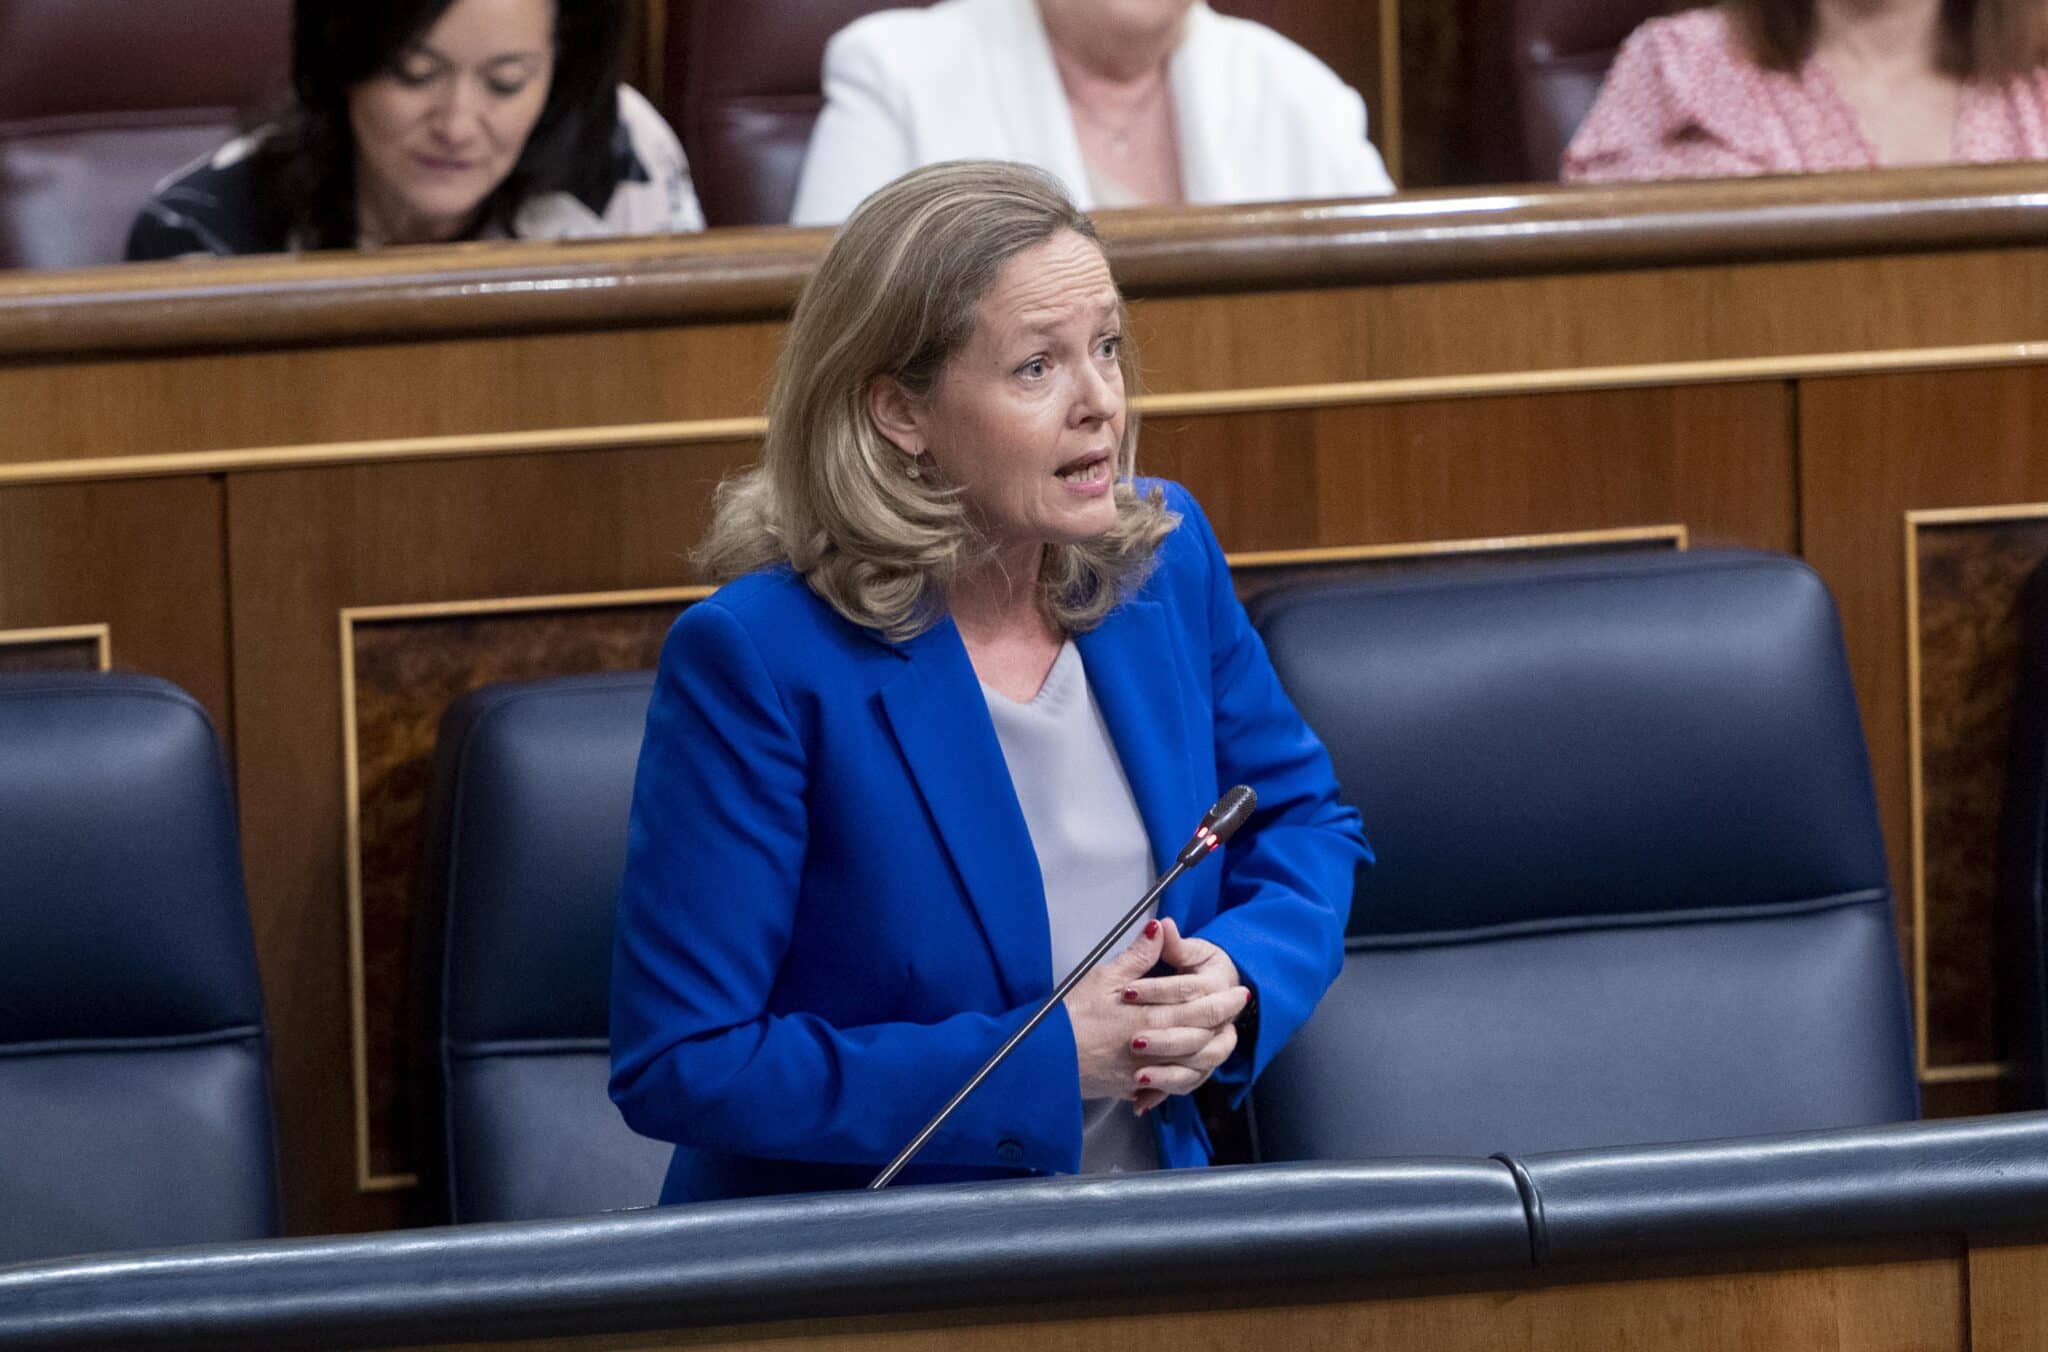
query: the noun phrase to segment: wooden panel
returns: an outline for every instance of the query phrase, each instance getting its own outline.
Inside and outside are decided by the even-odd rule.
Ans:
[[[11,415],[0,431],[0,463],[298,445],[310,442],[572,427],[628,421],[715,418],[757,413],[765,400],[767,372],[779,340],[779,325],[740,325],[732,327],[391,344],[364,348],[324,348],[0,367],[0,403]]]
[[[1973,1238],[1969,1251],[1967,1278],[1969,1321],[1974,1352],[2038,1352],[2048,1341],[2048,1246]]]
[[[295,1231],[383,1228],[409,1217],[404,1195],[357,1192],[348,1025],[340,611],[357,606],[678,586],[692,581],[685,555],[706,524],[710,490],[751,448],[729,445],[556,457],[306,471],[237,477],[230,486],[236,695],[245,730],[238,749],[248,884],[272,1020],[288,1226]]]
[[[2048,335],[2048,254],[2012,251],[1935,258],[1904,256],[1858,261],[1694,267],[1215,296],[1148,299],[1137,305],[1135,326],[1150,391],[1239,389],[1456,374],[1635,367],[1651,363],[2019,341]]]
[[[184,687],[205,707],[224,738],[234,729],[229,696],[222,490],[218,480],[187,478],[156,481],[0,488],[0,630],[107,624],[114,653],[122,667],[164,677]]]
[[[1836,594],[1863,713],[1895,886],[1901,901],[1901,935],[1914,976],[1924,1069],[1934,1049],[1924,1044],[1938,1012],[1949,1052],[1961,1052],[1956,1040],[1988,1026],[1989,989],[1979,985],[1968,958],[1926,971],[1912,911],[1918,856],[1913,825],[1912,707],[1907,680],[1908,627],[1905,542],[1909,511],[2048,501],[2048,458],[2041,445],[2048,414],[2048,368],[2028,367],[1993,371],[1893,375],[1806,381],[1800,393],[1801,517],[1804,552]],[[1947,588],[1953,598],[1939,619],[1945,643],[1959,643],[1983,615],[1996,625],[1997,597],[1970,598],[1965,586]],[[1922,723],[1950,730],[1965,713],[1975,670],[1940,674],[1939,704],[1920,708]],[[1994,865],[1989,853],[1948,866],[1941,876],[1951,880],[1959,869],[1985,875]],[[1953,898],[1930,890],[1925,899],[1931,915],[1947,915]],[[1949,762],[1941,772],[1973,776],[1996,771]],[[1983,790],[1945,784],[1941,792],[1982,796]],[[1971,925],[1959,917],[1959,942]],[[1976,660],[1958,648],[1965,666]]]
[[[346,670],[342,698],[349,701],[354,743],[343,750],[353,760],[357,799],[346,806],[358,824],[352,919],[358,930],[350,951],[361,954],[349,997],[356,1026],[359,1182],[398,1185],[417,1168],[407,1134],[416,1108],[408,1078],[409,1014],[414,1001],[435,998],[437,991],[417,989],[414,941],[429,882],[420,875],[436,738],[442,715],[459,697],[488,683],[592,672],[653,668],[664,636],[687,598],[667,591],[637,602],[644,593],[615,594],[514,613],[488,612],[485,606],[454,603],[353,617],[344,635]]]
[[[1187,483],[1202,502],[1226,549],[1234,551],[1517,535],[1683,523],[1696,544],[1734,544],[1791,551],[1797,547],[1789,390],[1778,384],[1748,384],[1679,389],[1637,389],[1151,420],[1146,424],[1143,457],[1149,470]]]
[[[1243,1349],[1429,1349],[1433,1352],[1755,1352],[1956,1352],[1971,1346],[1962,1254],[1955,1242],[1928,1241],[1801,1266],[1785,1260],[1637,1264],[1602,1274],[1555,1274],[1548,1284],[1502,1274],[1479,1280],[1271,1296],[1264,1300],[1132,1301],[1073,1311],[968,1311],[909,1319],[868,1319],[774,1324],[751,1328],[498,1344],[510,1348],[717,1349],[721,1352],[974,1352],[1016,1349],[1049,1352],[1239,1352]],[[2039,1337],[2048,1323],[2013,1300],[2010,1327]]]

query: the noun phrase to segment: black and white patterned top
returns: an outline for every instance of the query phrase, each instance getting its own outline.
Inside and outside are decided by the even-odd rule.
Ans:
[[[542,239],[699,231],[705,226],[681,144],[663,118],[636,90],[621,85],[613,150],[615,169],[607,197],[600,201],[566,192],[543,193],[522,202],[515,211],[510,230],[485,230],[484,236]],[[276,129],[266,126],[235,140],[166,180],[134,221],[125,252],[131,262],[199,254],[230,255],[285,252],[300,249],[280,211],[262,198],[264,186],[252,154]]]

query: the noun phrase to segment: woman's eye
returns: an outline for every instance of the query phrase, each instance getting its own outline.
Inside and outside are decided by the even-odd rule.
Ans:
[[[1041,378],[1050,370],[1047,360],[1042,357],[1035,357],[1022,365],[1019,369],[1019,374],[1031,379]]]
[[[403,63],[393,68],[392,75],[400,83],[409,87],[421,87],[431,82],[437,73],[434,67],[425,63]]]
[[[1120,352],[1123,340],[1122,335],[1109,335],[1102,340],[1099,347],[1099,354],[1105,358],[1114,359]]]
[[[525,79],[511,80],[487,80],[487,87],[492,94],[501,98],[511,98],[523,92],[529,82]]]

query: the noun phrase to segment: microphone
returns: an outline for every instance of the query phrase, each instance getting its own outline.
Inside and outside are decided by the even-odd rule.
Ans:
[[[1058,984],[1028,1020],[1015,1031],[878,1175],[867,1186],[867,1191],[885,1188],[958,1108],[1071,991],[1074,986],[1106,956],[1123,935],[1174,881],[1233,836],[1250,816],[1257,802],[1256,793],[1247,785],[1231,787],[1205,814],[1188,842],[1178,853],[1172,866]]]

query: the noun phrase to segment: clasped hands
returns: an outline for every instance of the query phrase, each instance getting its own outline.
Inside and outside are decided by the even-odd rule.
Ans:
[[[1078,1052],[1082,1099],[1117,1098],[1131,1101],[1141,1117],[1170,1096],[1192,1093],[1232,1054],[1238,1041],[1233,1021],[1251,998],[1230,957],[1219,947],[1202,939],[1182,937],[1171,918],[1151,921],[1124,952],[1102,964],[1081,981],[1064,1000]],[[1161,961],[1174,970],[1172,975],[1146,977]]]

